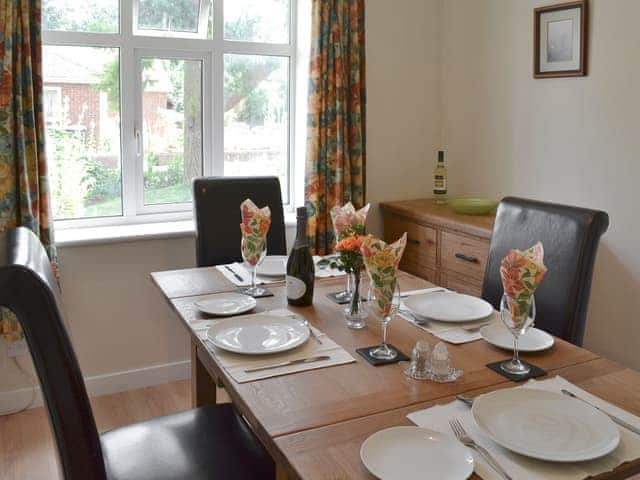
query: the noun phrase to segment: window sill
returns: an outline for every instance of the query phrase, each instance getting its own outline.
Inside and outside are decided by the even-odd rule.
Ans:
[[[56,229],[55,234],[56,245],[61,248],[69,247],[119,243],[140,241],[190,237],[195,235],[194,225],[192,220],[177,221],[104,226],[94,227],[84,227]],[[296,227],[296,218],[294,212],[285,212],[285,227]]]

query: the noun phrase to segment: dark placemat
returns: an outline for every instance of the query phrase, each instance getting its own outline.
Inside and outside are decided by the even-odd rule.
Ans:
[[[271,297],[275,295],[269,290],[263,287],[264,293],[260,295],[251,295],[252,297],[257,298]],[[236,292],[243,294],[248,295],[244,290],[245,287],[238,287]]]
[[[389,347],[397,351],[398,355],[394,359],[390,360],[383,360],[374,358],[369,355],[369,350],[376,347],[377,345],[356,349],[356,352],[368,361],[371,365],[377,366],[396,363],[403,361],[408,361],[411,359],[391,344],[388,344]]]
[[[533,378],[536,378],[547,374],[548,373],[544,370],[523,360],[520,361],[531,368],[530,372],[526,375],[513,375],[506,372],[499,367],[504,361],[504,360],[496,362],[485,365],[490,369],[514,382],[518,382]]]
[[[346,299],[337,297],[337,295],[341,294],[343,292],[335,292],[331,293],[328,293],[326,296],[332,301],[337,304],[342,305],[350,303],[350,297],[345,300]]]

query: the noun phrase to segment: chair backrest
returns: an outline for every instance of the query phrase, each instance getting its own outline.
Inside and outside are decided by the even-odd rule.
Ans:
[[[193,181],[196,228],[196,247],[197,267],[210,266],[242,261],[240,248],[241,236],[240,225],[241,221],[240,204],[249,197],[258,207],[270,206],[271,214],[271,225],[267,238],[267,251],[269,255],[286,255],[286,243],[284,217],[279,177],[200,177]]]
[[[24,332],[41,386],[57,445],[64,479],[85,479],[106,480],[105,468],[97,430],[80,369],[63,321],[59,305],[58,288],[48,257],[40,241],[29,229],[18,227],[0,233],[0,305],[8,308],[14,312]]]
[[[493,229],[488,260],[483,282],[482,297],[498,308],[503,294],[503,288],[499,271],[501,260],[512,249],[526,249],[538,241],[543,243],[545,256],[543,261],[548,269],[545,277],[535,293],[536,311],[535,326],[577,345],[581,345],[583,340],[593,269],[600,237],[608,228],[609,218],[606,212],[518,198],[507,197],[499,204]]]

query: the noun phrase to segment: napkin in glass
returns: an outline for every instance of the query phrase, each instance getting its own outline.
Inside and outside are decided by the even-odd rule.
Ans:
[[[544,254],[542,242],[538,242],[525,251],[513,249],[501,260],[500,273],[505,294],[508,296],[509,308],[516,324],[520,322],[524,323],[535,291],[544,277],[547,270],[543,262]]]
[[[269,207],[258,208],[251,199],[247,199],[240,204],[242,220],[240,227],[244,240],[242,247],[244,257],[249,264],[253,265],[257,264],[264,249],[264,244],[271,222],[271,213]]]
[[[363,232],[370,206],[369,203],[357,211],[351,202],[349,202],[343,206],[335,206],[331,209],[330,213],[336,237],[336,239],[340,239],[343,233],[347,231],[360,228]]]
[[[381,315],[386,316],[390,313],[393,298],[397,283],[397,270],[406,246],[407,236],[406,231],[399,239],[392,243],[388,244],[381,240],[370,236],[366,237],[362,243],[361,250],[365,267],[370,280],[375,298],[376,304]]]

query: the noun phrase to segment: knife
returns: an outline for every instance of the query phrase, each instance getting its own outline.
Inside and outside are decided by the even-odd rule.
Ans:
[[[293,360],[259,367],[255,367],[244,369],[245,373],[250,373],[282,367],[301,364],[312,363],[327,360],[329,360],[331,357],[327,355],[318,356],[301,359]]]
[[[562,389],[561,392],[566,395],[581,401],[601,412],[608,416],[612,421],[636,434],[640,435],[640,429],[639,429],[619,418],[605,411],[599,407],[565,389]]]
[[[226,265],[223,267],[233,274],[236,279],[241,282],[244,282],[244,279],[228,265]]]

